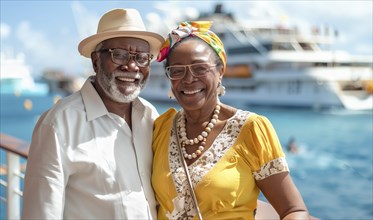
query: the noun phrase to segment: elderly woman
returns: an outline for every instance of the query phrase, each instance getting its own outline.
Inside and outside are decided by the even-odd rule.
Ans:
[[[210,29],[211,23],[206,21],[184,22],[169,34],[159,54],[158,61],[165,61],[165,72],[171,83],[171,91],[170,95],[175,97],[182,108],[179,112],[172,108],[156,119],[153,140],[154,157],[152,183],[159,203],[158,214],[158,219],[195,219],[199,218],[212,219],[255,219],[258,197],[261,191],[277,212],[281,219],[308,219],[309,215],[302,198],[290,176],[285,156],[275,131],[270,122],[266,117],[251,112],[238,109],[220,102],[218,97],[224,94],[224,88],[222,84],[222,78],[226,68],[226,54],[222,42]]]

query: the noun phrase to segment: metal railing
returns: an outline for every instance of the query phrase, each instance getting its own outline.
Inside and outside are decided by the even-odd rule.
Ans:
[[[1,164],[0,170],[1,174],[6,176],[5,180],[0,179],[0,184],[2,187],[6,187],[6,198],[1,197],[1,202],[6,203],[7,211],[6,213],[7,219],[20,219],[21,211],[21,201],[22,195],[21,182],[24,178],[25,166],[21,163],[21,159],[27,159],[29,147],[29,143],[8,135],[0,133],[0,148],[6,152],[6,157],[7,159],[6,164]]]

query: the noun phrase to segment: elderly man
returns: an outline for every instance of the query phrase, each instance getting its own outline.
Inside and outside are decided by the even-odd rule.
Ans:
[[[56,105],[41,116],[34,129],[25,178],[22,218],[53,219],[149,219],[156,218],[156,204],[151,184],[151,171],[152,157],[151,142],[153,121],[158,115],[156,109],[148,102],[138,96],[147,81],[150,69],[149,64],[156,57],[163,40],[162,36],[146,31],[139,12],[133,9],[114,9],[103,15],[98,25],[97,33],[83,40],[79,45],[80,54],[91,59],[96,75],[88,78],[80,91],[59,101]]]

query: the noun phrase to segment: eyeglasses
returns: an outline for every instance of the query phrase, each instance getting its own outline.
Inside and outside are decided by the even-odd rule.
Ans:
[[[111,58],[112,62],[118,65],[124,65],[128,63],[132,56],[133,58],[134,56],[134,60],[137,66],[142,67],[144,67],[149,66],[150,62],[153,57],[153,56],[148,53],[142,52],[130,52],[126,50],[117,48],[112,48],[114,49],[102,49],[95,52],[107,52],[111,53]]]
[[[181,79],[185,76],[187,68],[188,66],[189,70],[194,77],[201,77],[205,76],[209,72],[211,68],[216,66],[216,64],[210,65],[212,64],[206,63],[194,63],[196,64],[182,65],[178,65],[170,66],[166,67],[166,75],[169,79],[173,80],[177,80]]]

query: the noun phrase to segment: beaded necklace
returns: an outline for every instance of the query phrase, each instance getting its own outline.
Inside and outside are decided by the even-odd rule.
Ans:
[[[190,139],[187,138],[186,124],[186,120],[184,111],[182,112],[179,127],[180,127],[181,143],[181,148],[183,155],[185,159],[191,159],[196,158],[201,155],[204,149],[206,144],[206,140],[209,134],[217,122],[219,113],[220,113],[220,106],[221,105],[217,104],[214,110],[214,112],[210,121],[202,132],[197,137]],[[195,144],[199,144],[199,146],[197,150],[191,154],[188,154],[186,150],[186,146],[189,145],[193,145]]]

